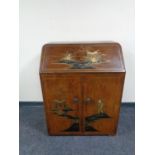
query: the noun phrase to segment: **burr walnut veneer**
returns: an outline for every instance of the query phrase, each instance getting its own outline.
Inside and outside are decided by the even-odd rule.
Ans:
[[[91,43],[85,44],[47,44],[43,46],[40,67],[40,75],[45,111],[48,131],[49,135],[112,135],[116,134],[119,115],[122,94],[125,75],[125,70],[121,47],[118,43]]]

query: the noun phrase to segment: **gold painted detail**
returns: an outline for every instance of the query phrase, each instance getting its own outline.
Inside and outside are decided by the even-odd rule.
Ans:
[[[100,98],[97,103],[97,110],[98,114],[100,114],[104,113],[104,103]]]
[[[69,107],[67,105],[65,100],[57,100],[57,99],[53,101],[54,105],[54,107],[52,111],[56,114],[60,116],[60,115],[64,115],[68,112],[73,110]]]
[[[58,116],[63,118],[68,119],[70,120],[71,124],[68,128],[64,129],[63,132],[76,132],[80,131],[79,119],[80,119],[78,115],[74,114],[74,116],[72,112],[70,115],[70,112],[75,111],[77,110],[74,110],[71,108],[66,104],[66,100],[63,100],[55,99],[52,104],[53,105],[53,109],[52,107],[51,112]]]
[[[61,60],[64,61],[73,61],[73,54],[67,52]]]
[[[65,132],[76,132],[80,131],[80,117],[75,114],[69,112],[76,111],[78,110],[74,110],[67,105],[65,99],[59,100],[61,99],[55,99],[52,103],[52,107],[51,112],[60,117],[71,120],[71,123],[69,127],[62,131]],[[100,98],[97,102],[97,113],[90,115],[85,117],[85,131],[94,132],[98,131],[93,125],[94,121],[95,122],[99,120],[112,118],[106,113],[105,114],[104,105],[104,101],[101,99]]]
[[[71,69],[92,69],[96,67],[92,65],[94,64],[107,63],[111,61],[105,59],[105,54],[104,54],[98,50],[92,51],[86,49],[83,54],[85,54],[80,58],[82,59],[76,59],[76,54],[75,55],[71,52],[69,52],[67,51],[65,55],[59,60],[59,63],[63,63],[68,64],[71,66]],[[78,52],[74,52],[76,53]]]
[[[90,51],[86,51],[85,61],[93,64],[94,63],[102,63],[103,61],[103,55],[105,55],[101,53],[97,50],[92,52]]]

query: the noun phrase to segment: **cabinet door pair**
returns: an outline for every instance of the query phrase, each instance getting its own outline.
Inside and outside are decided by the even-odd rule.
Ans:
[[[44,78],[43,82],[43,86],[45,106],[47,122],[48,127],[48,131],[50,135],[104,135],[115,134],[117,121],[118,121],[118,114],[121,95],[121,87],[122,77],[118,76],[113,77],[109,75],[109,76],[90,77],[86,78],[74,77],[48,77]]]

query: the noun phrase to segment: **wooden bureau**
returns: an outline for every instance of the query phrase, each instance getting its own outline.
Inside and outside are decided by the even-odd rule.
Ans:
[[[49,135],[112,135],[116,134],[118,121],[123,88],[125,76],[125,68],[122,53],[121,46],[117,43],[85,43],[83,44],[47,44],[43,46],[40,67],[40,75],[43,97],[48,131]]]

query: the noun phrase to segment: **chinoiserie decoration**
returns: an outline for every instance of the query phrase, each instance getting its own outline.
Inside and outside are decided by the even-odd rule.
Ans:
[[[66,52],[66,53],[59,61],[59,63],[64,63],[69,64],[71,65],[71,69],[91,69],[96,68],[92,65],[94,64],[107,63],[108,61],[104,59],[105,54],[104,54],[100,52],[98,51],[100,50],[90,51],[86,50],[85,55],[82,59],[82,61],[81,61],[74,59],[74,55],[72,53]]]
[[[63,117],[67,119],[70,119],[72,122],[70,127],[64,130],[64,131],[69,132],[75,132],[80,131],[79,124],[79,116],[75,115],[77,116],[69,114],[70,112],[75,111],[77,111],[73,109],[68,106],[65,100],[61,100],[57,99],[55,100],[54,100],[52,104],[54,105],[54,106],[51,111],[56,115],[60,117]]]
[[[74,61],[73,56],[71,53],[67,52],[66,53],[62,59],[61,58],[60,62],[69,63]]]
[[[94,63],[102,63],[103,61],[103,54],[99,53],[98,50],[96,51],[92,51],[94,52],[87,51],[86,54],[85,61],[93,64]]]
[[[64,117],[64,118],[72,120],[71,126],[64,130],[62,131],[71,132],[75,132],[80,131],[79,124],[79,120],[80,120],[79,116],[75,116],[68,113],[75,110],[71,108],[67,105],[67,104],[65,100],[61,100],[57,99],[53,101],[54,106],[51,111],[51,112],[60,117]],[[85,131],[98,131],[93,127],[93,123],[98,120],[102,119],[106,119],[111,118],[108,114],[104,112],[103,106],[104,106],[103,102],[100,98],[97,103],[97,113],[86,117],[85,120]]]
[[[100,99],[99,99],[97,104],[98,114],[102,114],[104,109],[102,108],[104,108],[104,104],[102,100]]]

